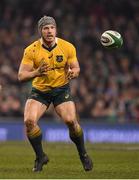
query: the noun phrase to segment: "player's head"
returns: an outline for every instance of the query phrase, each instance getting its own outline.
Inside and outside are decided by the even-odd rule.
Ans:
[[[41,37],[47,42],[49,42],[54,41],[56,34],[56,22],[54,18],[49,16],[46,16],[46,15],[42,17],[38,22],[38,30]]]

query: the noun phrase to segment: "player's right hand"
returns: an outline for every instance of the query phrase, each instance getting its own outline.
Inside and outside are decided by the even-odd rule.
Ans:
[[[43,62],[35,71],[36,71],[36,76],[40,76],[47,75],[47,73],[50,69],[50,67],[47,63]]]

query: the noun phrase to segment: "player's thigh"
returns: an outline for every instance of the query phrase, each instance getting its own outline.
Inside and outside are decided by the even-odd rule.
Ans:
[[[68,102],[64,102],[60,104],[55,107],[56,112],[65,123],[72,122],[76,120],[76,110],[75,103],[72,101],[66,101]]]
[[[24,119],[25,123],[27,121],[32,121],[37,122],[42,115],[43,115],[47,108],[48,107],[44,104],[43,104],[40,102],[33,99],[28,99],[25,105],[24,115]]]

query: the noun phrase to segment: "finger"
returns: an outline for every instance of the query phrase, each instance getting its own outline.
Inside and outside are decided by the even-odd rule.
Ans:
[[[40,66],[40,68],[45,69],[45,68],[49,68],[50,66],[48,64],[44,64]]]
[[[74,72],[70,70],[69,72],[68,70],[67,77],[67,78],[72,77],[74,74]]]
[[[71,74],[71,72],[72,72],[70,68],[69,68],[67,72],[67,75]]]
[[[69,73],[72,75],[75,73],[72,71]]]
[[[46,72],[51,70],[50,66],[42,66],[44,67],[40,67],[39,71],[42,75],[42,73],[46,73]]]
[[[39,67],[44,69],[48,67],[49,67],[49,65],[45,63],[46,64],[43,64]]]
[[[49,68],[49,66],[43,66],[39,68],[43,70]]]
[[[72,79],[72,75],[70,74],[68,77],[68,79]]]
[[[40,66],[43,66],[41,65],[46,64],[45,59],[43,57],[40,61]]]
[[[70,73],[67,73],[67,78],[71,77],[70,76]]]
[[[73,72],[71,72],[70,76],[69,74],[69,79],[73,79],[75,77],[75,73]]]
[[[41,62],[41,63],[39,67],[39,68],[43,68],[44,69],[50,66],[45,62]]]

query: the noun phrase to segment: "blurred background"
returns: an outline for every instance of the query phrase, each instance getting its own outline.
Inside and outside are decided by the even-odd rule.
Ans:
[[[104,142],[108,131],[107,128],[114,131],[107,135],[121,138],[126,134],[129,136],[129,142],[139,142],[139,73],[139,0],[110,0],[86,0],[84,3],[80,0],[34,0],[0,0],[0,83],[2,87],[0,94],[0,128],[1,140],[5,140],[9,138],[18,139],[17,131],[23,131],[23,112],[25,102],[31,87],[31,83],[22,83],[18,82],[17,77],[18,70],[22,57],[24,49],[27,46],[38,38],[37,23],[41,16],[46,15],[52,16],[56,19],[58,28],[58,36],[74,44],[77,49],[77,54],[81,68],[80,78],[71,81],[71,86],[72,94],[75,100],[80,120],[85,129],[85,135],[87,140],[90,138],[92,142],[95,141],[95,131],[97,135],[100,129],[106,131],[96,138],[101,136]],[[124,43],[121,49],[111,51],[104,48],[100,43],[100,35],[106,30],[115,30],[122,34]],[[51,106],[48,111],[43,117],[42,122],[44,127],[48,128],[47,122],[50,122],[52,129],[60,126],[61,122],[56,115],[52,106]],[[58,131],[62,136],[67,130],[61,125],[64,131]],[[24,138],[23,134],[19,135],[19,139]],[[119,132],[122,132],[121,137],[118,136]],[[12,125],[14,131],[10,131]],[[16,134],[9,135],[15,132],[16,127]],[[116,129],[117,134],[113,135]],[[49,135],[51,140],[51,130]],[[134,134],[135,140],[132,139]],[[48,136],[46,133],[46,139]],[[129,132],[128,134],[124,132]]]

